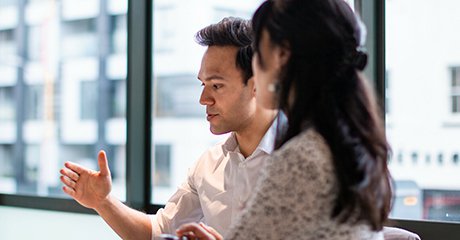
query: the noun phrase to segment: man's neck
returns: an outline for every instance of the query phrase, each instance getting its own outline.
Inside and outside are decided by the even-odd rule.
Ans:
[[[277,114],[277,110],[268,110],[264,109],[264,110],[259,109],[256,113],[254,118],[253,118],[251,123],[243,130],[235,133],[236,139],[238,143],[239,149],[243,156],[246,158],[252,154],[255,150],[266,133],[272,124]]]

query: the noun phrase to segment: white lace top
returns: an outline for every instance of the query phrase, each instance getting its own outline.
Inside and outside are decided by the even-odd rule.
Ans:
[[[286,143],[282,148],[274,152],[272,156],[268,158],[258,182],[256,190],[249,200],[246,207],[236,224],[232,226],[225,239],[261,239],[265,240],[272,239],[310,239],[314,240],[323,239],[333,240],[340,239],[354,240],[361,239],[383,240],[383,234],[379,232],[373,232],[366,224],[354,225],[344,223],[340,224],[330,217],[338,191],[338,185],[330,149],[321,135],[314,130],[306,130]]]

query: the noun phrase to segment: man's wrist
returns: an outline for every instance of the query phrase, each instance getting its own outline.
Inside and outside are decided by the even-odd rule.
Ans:
[[[116,203],[117,200],[118,202],[118,199],[114,198],[110,193],[106,198],[102,199],[99,203],[94,209],[95,211],[99,213],[105,211],[109,211],[113,209]]]

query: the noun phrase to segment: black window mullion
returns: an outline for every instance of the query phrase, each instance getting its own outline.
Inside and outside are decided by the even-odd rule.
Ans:
[[[383,110],[385,106],[385,67],[386,69],[385,62],[385,0],[356,0],[355,5],[356,11],[358,12],[367,28],[366,48],[369,55],[368,64],[364,72],[373,85],[377,94],[378,100]]]
[[[151,122],[152,118],[150,97],[152,91],[151,87],[152,65],[152,27],[151,23],[152,9],[152,1],[144,0],[128,1],[128,53],[127,94],[127,162],[126,166],[127,176],[126,182],[127,192],[126,201],[128,205],[137,209],[147,210],[150,202],[151,188]]]

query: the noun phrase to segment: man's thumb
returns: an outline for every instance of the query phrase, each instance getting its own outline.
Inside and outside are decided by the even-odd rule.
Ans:
[[[109,169],[108,162],[105,151],[101,150],[98,155],[98,163],[100,171],[101,174],[105,176],[110,175],[110,171]]]

